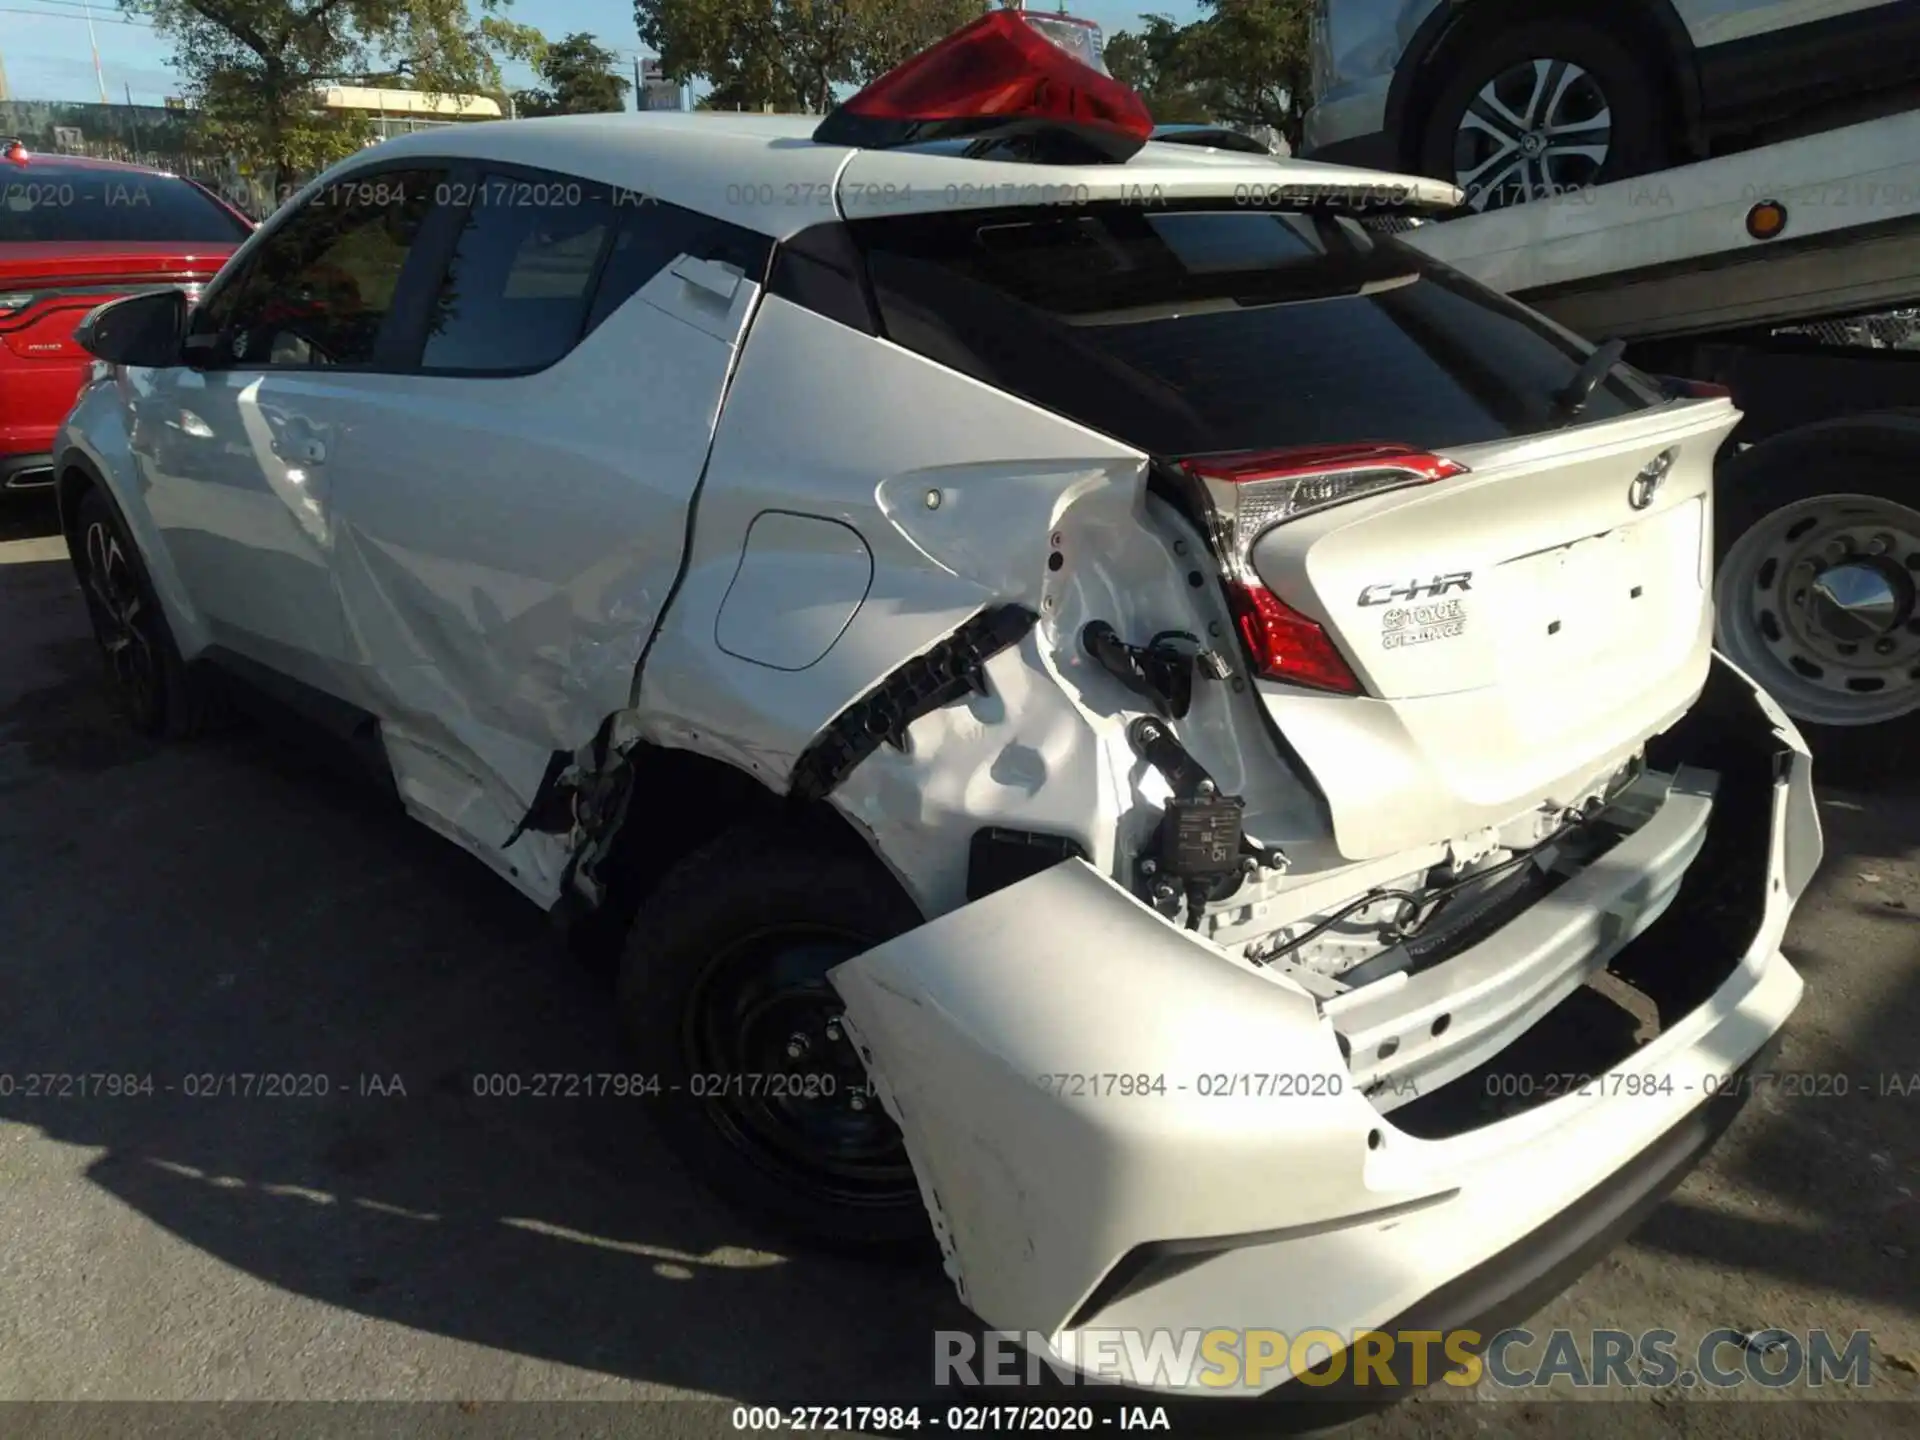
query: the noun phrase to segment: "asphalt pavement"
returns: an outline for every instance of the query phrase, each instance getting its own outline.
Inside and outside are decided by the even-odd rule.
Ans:
[[[0,1078],[0,1194],[0,1401],[441,1401],[429,1410],[335,1407],[326,1421],[385,1434],[430,1412],[445,1434],[581,1432],[587,1424],[649,1436],[729,1430],[733,1404],[856,1404],[925,1390],[934,1329],[970,1325],[936,1268],[872,1266],[786,1252],[709,1200],[654,1145],[626,1102],[486,1097],[484,1076],[615,1070],[608,981],[570,958],[542,916],[475,862],[399,815],[343,768],[274,730],[251,726],[185,746],[136,739],[110,712],[79,597],[45,507],[8,502],[0,516]],[[1836,753],[1821,804],[1829,854],[1785,947],[1809,983],[1776,1067],[1848,1078],[1847,1094],[1761,1091],[1708,1161],[1617,1251],[1529,1324],[1671,1331],[1687,1339],[1719,1327],[1872,1332],[1870,1384],[1812,1403],[1802,1386],[1735,1404],[1675,1385],[1580,1395],[1442,1388],[1355,1425],[1359,1436],[1620,1434],[1920,1434],[1920,796],[1911,732]],[[243,1433],[315,1433],[320,1412],[98,1409],[0,1406],[5,1434],[153,1433],[227,1413]],[[27,1075],[152,1076],[155,1093],[50,1097],[22,1087]],[[225,1076],[285,1076],[294,1096],[229,1093]],[[656,1401],[589,1411],[496,1402]],[[1288,1428],[1269,1410],[1250,1429]]]

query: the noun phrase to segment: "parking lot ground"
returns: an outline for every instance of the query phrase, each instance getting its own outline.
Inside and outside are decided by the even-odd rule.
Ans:
[[[854,1404],[927,1391],[934,1329],[969,1325],[935,1268],[888,1268],[786,1253],[710,1202],[655,1148],[627,1102],[483,1098],[484,1076],[614,1071],[607,982],[570,960],[543,918],[486,871],[281,734],[253,726],[188,746],[157,746],[130,736],[108,709],[78,595],[43,506],[0,516],[0,1072],[16,1078],[0,1097],[0,1400],[430,1400],[462,1402],[447,1433],[472,1433],[503,1412],[515,1434],[539,1433],[535,1410],[494,1411],[485,1402],[572,1399]],[[1721,1326],[1873,1333],[1870,1385],[1843,1402],[1800,1405],[1699,1404],[1685,1387],[1639,1388],[1603,1407],[1527,1392],[1436,1390],[1356,1425],[1355,1435],[1758,1434],[1856,1434],[1920,1434],[1920,973],[1920,793],[1913,764],[1873,763],[1864,738],[1822,804],[1829,854],[1786,945],[1809,985],[1776,1063],[1780,1071],[1846,1077],[1846,1094],[1796,1096],[1765,1086],[1707,1162],[1616,1252],[1538,1314],[1528,1328],[1672,1330],[1688,1343]],[[19,1076],[151,1075],[152,1096],[28,1095]],[[728,1428],[721,1408],[659,1405],[622,1432],[673,1435]],[[52,1435],[98,1432],[101,1411],[0,1411],[0,1431]],[[278,1099],[225,1093],[229,1074],[280,1075],[327,1094]],[[1253,1428],[1286,1428],[1270,1407]]]

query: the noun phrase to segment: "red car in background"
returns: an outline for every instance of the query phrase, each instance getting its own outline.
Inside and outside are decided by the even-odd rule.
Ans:
[[[246,217],[194,182],[144,167],[72,156],[31,154],[17,141],[0,140],[0,490],[15,491],[53,484],[50,451],[53,436],[90,371],[91,357],[72,340],[73,329],[91,309],[109,299],[164,286],[201,284],[210,279],[254,227]]]

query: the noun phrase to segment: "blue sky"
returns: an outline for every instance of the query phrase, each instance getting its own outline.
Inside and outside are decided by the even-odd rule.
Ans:
[[[0,0],[0,68],[4,68],[12,99],[94,101],[100,97],[90,50],[84,0]],[[123,101],[129,89],[135,103],[157,104],[180,87],[169,66],[170,48],[143,23],[134,23],[109,0],[92,8],[102,73],[110,99]],[[631,0],[518,0],[509,13],[517,20],[535,25],[554,38],[580,30],[594,33],[603,45],[621,54],[629,67],[639,47],[633,24]],[[1194,17],[1193,0],[1170,0],[1165,5],[1129,0],[1082,0],[1069,6],[1073,13],[1098,21],[1110,33],[1135,23],[1139,12],[1166,13],[1183,22]],[[508,83],[515,88],[529,86],[533,78],[524,66],[508,66]],[[1037,8],[1052,8],[1046,0]]]

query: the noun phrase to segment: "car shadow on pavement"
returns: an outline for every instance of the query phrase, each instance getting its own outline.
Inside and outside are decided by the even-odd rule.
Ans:
[[[1633,1244],[1678,1260],[1765,1277],[1783,1302],[1794,1291],[1822,1292],[1904,1315],[1907,1337],[1875,1337],[1913,1360],[1920,1324],[1920,1112],[1920,915],[1920,798],[1914,798],[1920,747],[1907,747],[1895,727],[1851,741],[1844,765],[1816,766],[1816,780],[1830,772],[1877,777],[1871,790],[1821,790],[1824,862],[1799,905],[1784,949],[1810,987],[1767,1074],[1759,1076],[1746,1114],[1724,1142],[1717,1169],[1747,1194],[1738,1211],[1713,1195],[1685,1189],[1636,1232]],[[1853,1326],[1843,1304],[1816,1315],[1731,1318],[1728,1324]]]
[[[477,864],[401,815],[384,797],[278,732],[251,727],[186,746],[130,740],[109,708],[65,564],[0,568],[11,614],[62,592],[70,615],[0,634],[0,989],[0,1118],[99,1152],[86,1179],[205,1253],[292,1293],[428,1332],[673,1389],[796,1402],[899,1393],[928,1379],[934,1327],[969,1325],[936,1261],[904,1268],[787,1255],[697,1191],[652,1139],[639,1108],[663,1099],[533,1098],[541,1076],[631,1071],[613,1049],[610,984],[571,959],[543,916]],[[153,1094],[98,1094],[106,1074],[152,1081]]]

